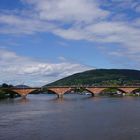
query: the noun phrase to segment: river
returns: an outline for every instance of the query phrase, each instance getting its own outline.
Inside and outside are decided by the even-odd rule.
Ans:
[[[0,100],[0,140],[140,140],[140,97],[91,97],[84,95],[75,95],[77,94],[69,95],[64,95],[64,99],[57,99],[55,95],[37,94],[39,95],[28,95],[26,100],[21,98]]]

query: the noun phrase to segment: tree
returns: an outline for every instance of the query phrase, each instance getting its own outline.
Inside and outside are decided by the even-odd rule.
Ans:
[[[5,88],[9,87],[9,85],[5,83],[3,83],[1,87]]]

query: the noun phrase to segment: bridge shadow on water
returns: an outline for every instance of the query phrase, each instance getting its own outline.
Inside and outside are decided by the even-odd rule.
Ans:
[[[121,96],[117,95],[119,96],[107,95],[101,95],[95,96],[87,95],[73,94],[64,94],[63,98],[58,98],[54,95],[55,96],[50,96],[52,97],[46,100],[50,102],[53,101],[62,103],[66,102],[81,101],[91,100],[96,101],[100,101],[105,99],[106,101],[106,99],[114,101],[115,100],[121,99],[124,100],[135,100],[136,98],[140,98],[140,97],[126,96]]]
[[[30,99],[28,98],[19,98],[18,97],[17,102],[21,104],[26,104],[30,102]]]
[[[125,100],[134,100],[139,99],[139,97],[127,96],[126,97],[120,96],[101,96],[103,95],[95,96],[88,95],[74,94],[65,94],[64,93],[63,98],[58,98],[56,94],[37,94],[39,95],[35,95],[31,96],[33,95],[30,96],[30,95],[25,98],[20,98],[22,97],[15,99],[17,100],[12,100],[14,104],[14,102],[16,102],[25,105],[23,104],[28,104],[30,101],[35,100],[40,100],[48,102],[52,102],[61,103],[69,102],[82,101],[91,100],[95,101],[99,101],[104,99],[115,100],[119,98],[121,98]]]
[[[98,98],[99,97],[94,97],[89,95],[85,95],[71,94],[66,94],[62,97],[64,98],[59,98],[55,97],[48,100],[48,101],[52,102],[51,101],[61,102],[60,103],[72,101],[78,101],[82,100],[80,101],[85,100],[97,100]]]

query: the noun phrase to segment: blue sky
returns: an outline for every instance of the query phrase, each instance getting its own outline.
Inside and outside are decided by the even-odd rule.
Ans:
[[[34,86],[38,86],[43,85],[72,74],[75,73],[97,68],[113,68],[136,69],[140,69],[140,16],[140,0],[73,0],[75,1],[67,0],[1,0],[0,3],[0,75],[0,83],[4,82],[16,84],[20,84],[22,83]]]

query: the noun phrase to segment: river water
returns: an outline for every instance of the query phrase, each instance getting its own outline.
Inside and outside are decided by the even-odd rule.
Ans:
[[[28,95],[26,101],[20,98],[12,99],[0,100],[0,140],[140,140],[140,97],[94,97],[90,98],[89,96],[81,95],[65,95],[63,99],[57,99],[55,95],[50,95],[41,94],[37,95]]]

